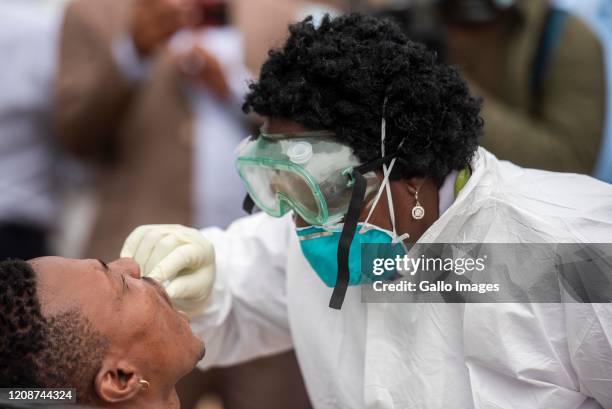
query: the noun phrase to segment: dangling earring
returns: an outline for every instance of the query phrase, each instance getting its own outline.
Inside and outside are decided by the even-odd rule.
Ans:
[[[415,199],[416,203],[414,207],[412,209],[412,215],[413,219],[417,220],[421,220],[425,215],[425,210],[421,205],[418,198],[418,190],[416,190],[415,193]]]
[[[141,386],[141,390],[144,391],[148,391],[150,387],[150,383],[147,381],[143,379],[139,380],[139,382]]]

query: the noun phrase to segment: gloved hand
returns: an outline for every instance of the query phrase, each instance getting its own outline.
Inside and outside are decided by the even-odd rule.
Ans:
[[[133,258],[141,267],[141,275],[150,277],[163,284],[175,307],[193,317],[202,311],[213,286],[215,277],[215,264],[214,249],[212,245],[198,230],[179,225],[144,225],[135,229],[127,238],[121,252],[121,257]]]

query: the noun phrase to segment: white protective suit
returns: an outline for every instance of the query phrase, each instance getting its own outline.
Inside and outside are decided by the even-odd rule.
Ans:
[[[205,313],[194,321],[193,329],[207,341],[207,353],[203,366],[230,364],[294,347],[314,408],[416,408],[431,409],[506,408],[529,409],[612,408],[612,304],[363,304],[359,287],[350,287],[342,311],[327,308],[332,289],[325,287],[302,255],[291,217],[275,219],[262,213],[236,221],[228,230],[208,229],[202,231],[215,245],[218,278]],[[497,159],[481,147],[472,161],[473,175],[448,210],[427,231],[418,242],[458,243],[463,242],[520,243],[609,242],[612,238],[612,186],[586,176],[525,169]]]

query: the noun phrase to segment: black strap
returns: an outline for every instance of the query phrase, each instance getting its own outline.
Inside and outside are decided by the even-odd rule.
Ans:
[[[354,184],[351,199],[345,220],[339,243],[337,255],[338,270],[336,283],[330,300],[329,307],[335,309],[341,309],[348,286],[350,274],[349,271],[349,256],[351,244],[354,237],[364,200],[366,188],[366,182],[364,177],[358,172],[353,172]]]
[[[349,270],[349,260],[350,250],[364,202],[367,184],[363,174],[378,168],[392,160],[396,155],[395,153],[365,164],[353,169],[352,175],[354,183],[350,203],[345,217],[344,224],[339,243],[337,257],[338,270],[336,283],[330,300],[329,307],[335,309],[341,309],[345,297],[349,282],[350,275]]]
[[[397,156],[397,152],[393,153],[385,156],[375,160],[366,163],[353,169],[362,175],[374,170],[381,168],[383,164],[388,164],[391,160]]]
[[[243,208],[246,213],[251,214],[252,214],[255,204],[253,200],[249,194],[247,193],[244,199],[243,204]]]

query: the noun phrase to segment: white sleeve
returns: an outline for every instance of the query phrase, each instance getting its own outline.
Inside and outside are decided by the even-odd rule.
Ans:
[[[213,243],[216,255],[216,279],[209,303],[203,314],[192,320],[191,325],[194,332],[203,339],[206,345],[206,355],[199,365],[201,369],[213,366],[231,365],[261,356],[282,352],[293,348],[288,322],[286,300],[286,277],[285,273],[289,235],[293,233],[293,223],[290,215],[280,218],[273,218],[262,213],[236,220],[226,231],[216,228],[203,229],[201,233]]]
[[[606,409],[612,409],[612,304],[587,304],[571,303],[566,305],[566,322],[571,361],[577,374],[581,393],[593,398]]]

